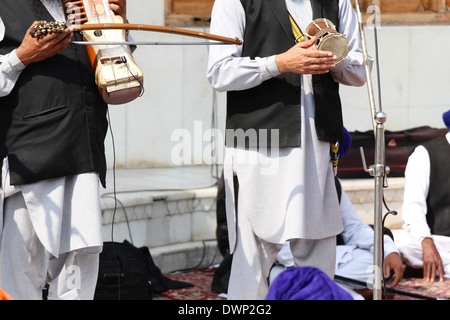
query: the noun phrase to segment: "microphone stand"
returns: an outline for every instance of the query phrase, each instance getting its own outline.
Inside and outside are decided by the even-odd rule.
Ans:
[[[375,140],[375,164],[367,168],[366,165],[362,147],[360,148],[364,170],[374,177],[374,239],[374,265],[373,300],[382,300],[383,272],[383,250],[382,246],[383,242],[382,227],[382,214],[383,188],[386,184],[385,175],[389,174],[389,169],[385,164],[385,145],[384,124],[386,121],[386,114],[376,108],[371,77],[371,73],[364,30],[364,26],[360,9],[360,0],[356,0],[355,5],[358,18],[362,47],[367,83],[373,128]],[[376,27],[374,22],[374,29]]]

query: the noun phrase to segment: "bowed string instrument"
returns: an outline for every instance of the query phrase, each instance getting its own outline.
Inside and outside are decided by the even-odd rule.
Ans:
[[[128,30],[138,30],[168,33],[213,40],[213,44],[230,44],[241,45],[242,41],[236,38],[229,38],[211,34],[184,29],[151,25],[126,23],[121,16],[116,15],[110,8],[108,0],[64,0],[67,17],[67,23],[47,22],[38,22],[31,32],[33,37],[41,37],[49,33],[62,32],[67,26],[82,33],[87,50],[95,75],[95,79],[101,95],[106,103],[115,105],[129,102],[140,96],[143,90],[143,72],[133,59],[129,45],[135,42],[128,42]]]

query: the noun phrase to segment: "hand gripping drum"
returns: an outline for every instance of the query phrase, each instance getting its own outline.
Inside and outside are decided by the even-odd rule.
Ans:
[[[337,31],[335,26],[332,22],[327,19],[323,18],[319,18],[311,22],[308,26],[305,33],[309,38],[316,37],[317,39],[316,43],[318,50],[326,51],[330,51],[337,57],[336,64],[344,60],[347,55],[349,51],[349,43],[347,39],[341,34]]]

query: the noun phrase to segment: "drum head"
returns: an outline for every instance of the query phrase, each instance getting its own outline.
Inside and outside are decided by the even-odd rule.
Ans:
[[[322,38],[317,46],[319,50],[328,51],[332,52],[337,57],[336,64],[342,61],[347,55],[349,51],[349,44],[347,39],[343,36],[339,34],[329,34]]]

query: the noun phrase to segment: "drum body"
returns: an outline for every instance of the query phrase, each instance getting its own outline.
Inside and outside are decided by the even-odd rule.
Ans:
[[[316,37],[316,43],[318,50],[329,51],[333,53],[337,58],[335,62],[336,64],[344,60],[347,55],[349,51],[349,43],[347,39],[341,34],[337,31],[335,26],[330,20],[323,18],[319,18],[311,22],[308,26],[305,35],[310,38]]]

